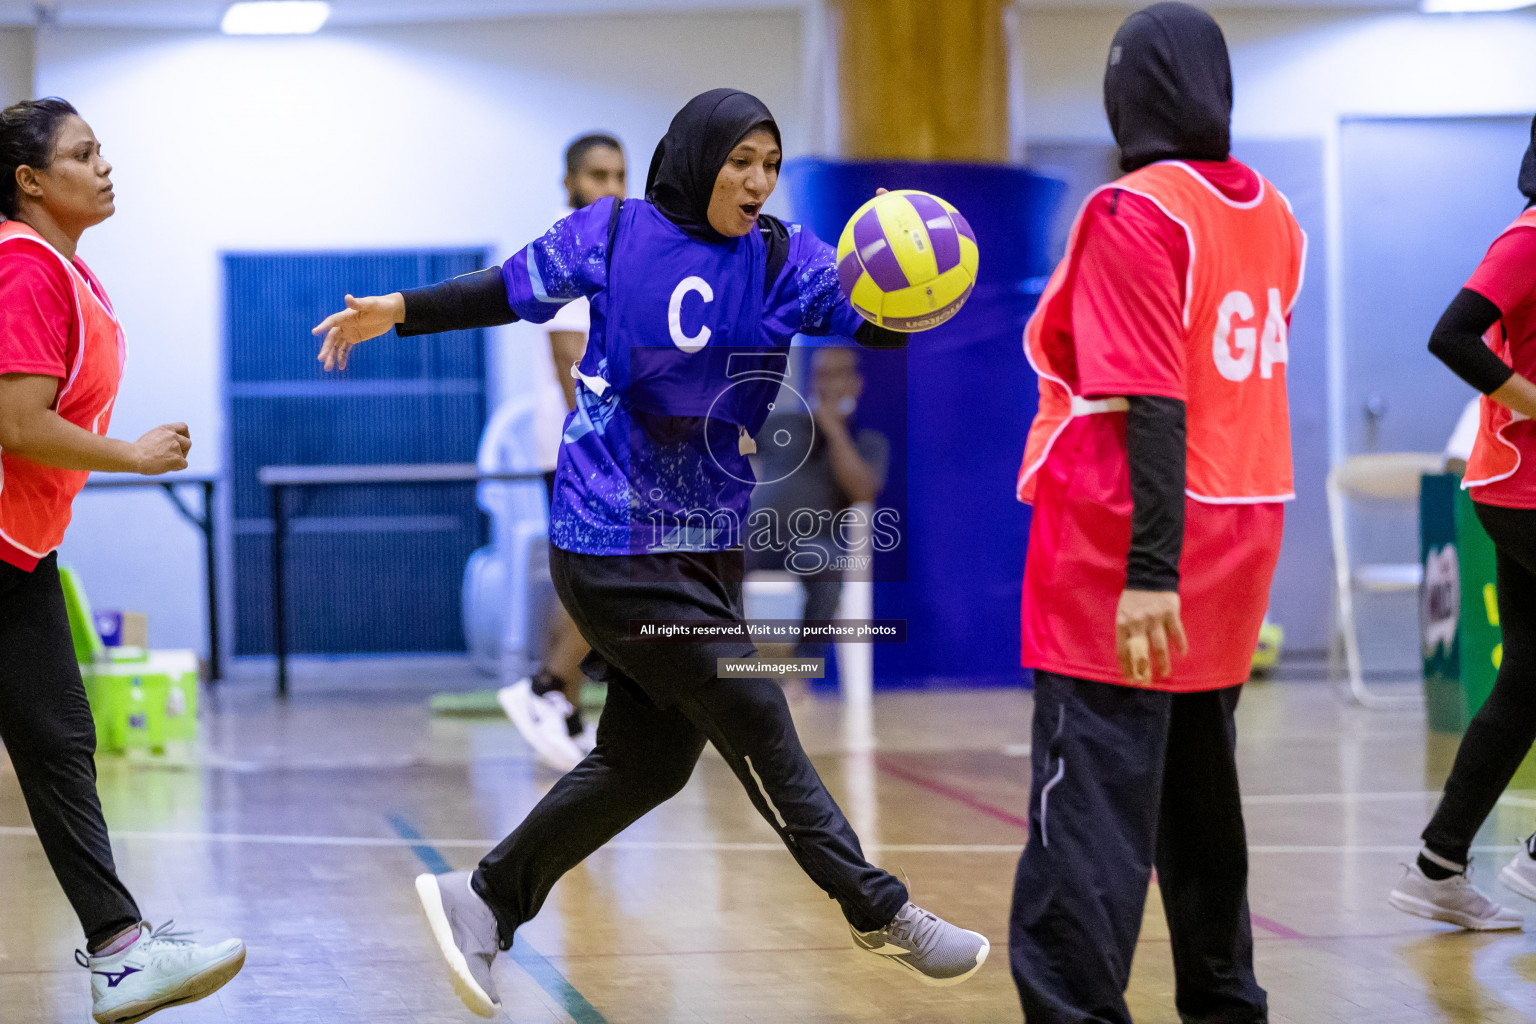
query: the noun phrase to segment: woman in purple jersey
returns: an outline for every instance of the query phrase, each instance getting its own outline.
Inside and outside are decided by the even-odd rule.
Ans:
[[[839,291],[833,250],[809,232],[761,214],[775,186],[782,157],[780,133],[767,107],[749,94],[721,88],[693,98],[674,119],[652,160],[644,201],[601,201],[570,215],[501,266],[426,289],[358,299],[317,326],[326,368],[344,367],[352,346],[395,328],[400,336],[549,318],[565,303],[583,295],[591,300],[591,331],[561,449],[551,521],[551,570],[559,596],[593,650],[582,667],[609,687],[593,753],[562,779],[475,871],[418,878],[417,889],[461,998],[485,1016],[497,1005],[491,962],[537,912],[560,876],[685,785],[706,742],[714,744],[807,875],[841,906],[857,945],[932,984],[958,984],[982,966],[989,942],[913,905],[902,882],[866,861],[857,837],[800,746],[782,690],[773,679],[720,678],[716,659],[751,657],[756,649],[745,636],[666,643],[631,639],[631,622],[649,620],[704,626],[742,624],[742,523],[751,493],[750,438],[762,425],[781,378],[742,373],[743,369],[784,367],[794,334],[851,336],[870,347],[899,347],[905,339],[861,320]]]

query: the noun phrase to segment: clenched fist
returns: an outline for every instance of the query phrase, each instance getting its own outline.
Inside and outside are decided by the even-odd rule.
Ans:
[[[188,427],[184,422],[159,426],[148,432],[134,443],[135,455],[135,471],[143,475],[152,476],[186,469],[188,464],[186,456],[192,444]]]

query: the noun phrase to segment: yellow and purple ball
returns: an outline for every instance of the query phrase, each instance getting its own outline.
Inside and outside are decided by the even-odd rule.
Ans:
[[[918,190],[899,190],[871,199],[854,214],[843,231],[837,250],[839,280],[844,294],[859,314],[876,325],[896,331],[913,332],[926,330],[948,321],[961,307],[972,293],[980,256],[972,228],[955,208],[941,198]]]

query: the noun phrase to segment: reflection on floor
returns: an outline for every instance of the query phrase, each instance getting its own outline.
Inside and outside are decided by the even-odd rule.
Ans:
[[[202,749],[181,763],[103,758],[100,785],[123,873],[151,918],[245,937],[251,948],[246,972],[212,1001],[164,1013],[165,1023],[432,1024],[473,1020],[454,997],[419,919],[409,880],[426,862],[468,868],[552,783],[507,724],[495,718],[432,718],[425,702],[430,691],[484,686],[455,661],[313,663],[301,666],[289,703],[275,704],[262,674],[228,684],[206,702]],[[841,704],[815,697],[796,707],[809,750],[878,862],[908,875],[919,902],[993,937],[993,959],[976,979],[956,989],[922,988],[851,948],[836,908],[802,877],[716,757],[707,756],[688,789],[568,875],[498,973],[511,1021],[591,1024],[1019,1021],[1005,949],[1008,896],[1027,811],[1029,694],[995,691],[884,694],[875,700],[873,753],[846,754]],[[1349,709],[1322,683],[1281,681],[1251,685],[1241,708],[1240,748],[1253,859],[1252,897],[1260,981],[1269,989],[1274,1021],[1290,1024],[1536,1021],[1536,942],[1518,933],[1465,935],[1398,914],[1384,900],[1437,796],[1455,739],[1426,734],[1421,713]],[[0,759],[0,1022],[85,1021],[89,981],[70,959],[77,928],[39,850],[8,763]],[[1152,893],[1129,1000],[1138,1023],[1175,1023],[1167,934]],[[1478,868],[1487,887],[1536,815],[1536,778],[1521,776],[1479,839]]]

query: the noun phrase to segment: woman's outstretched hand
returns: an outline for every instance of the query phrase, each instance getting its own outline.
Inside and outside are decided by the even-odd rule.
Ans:
[[[404,320],[405,312],[403,294],[396,292],[388,295],[357,298],[349,294],[345,296],[346,309],[330,315],[312,330],[312,334],[323,339],[318,359],[327,371],[346,368],[350,351],[356,345],[385,333]]]

